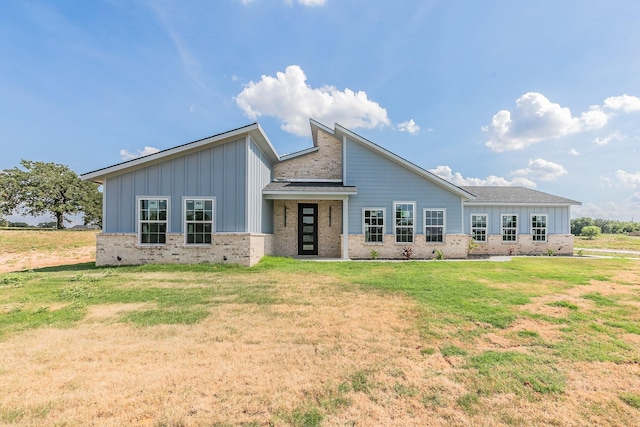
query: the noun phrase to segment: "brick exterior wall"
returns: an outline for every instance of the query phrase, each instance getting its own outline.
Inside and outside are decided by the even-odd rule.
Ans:
[[[274,216],[273,255],[294,257],[298,255],[298,203],[318,203],[318,257],[338,258],[341,254],[342,208],[342,201],[326,200],[274,200]],[[286,227],[285,224],[285,206],[286,208]],[[331,209],[331,221],[329,215]]]
[[[395,243],[395,236],[391,234],[385,235],[383,243],[365,243],[363,234],[349,234],[349,259],[372,259],[371,252],[375,250],[378,252],[378,259],[403,259],[403,247],[408,246],[413,248],[412,259],[430,259],[435,258],[434,250],[441,250],[446,259],[459,259],[467,257],[468,243],[470,240],[470,236],[462,234],[448,234],[445,238],[445,243],[435,244],[431,242],[426,242],[424,235],[415,235],[415,243]]]
[[[547,255],[549,250],[553,251],[553,255],[573,255],[574,241],[574,237],[572,234],[560,235],[552,234],[547,236],[547,242],[536,242],[532,241],[532,235],[528,234],[519,234],[517,238],[517,242],[502,242],[502,235],[489,235],[487,243],[479,243],[477,247],[473,250],[472,255]]]
[[[284,161],[275,165],[274,170],[274,177],[277,179],[307,179],[311,180],[330,179],[342,179],[342,145],[341,141],[321,130],[318,130],[317,137],[317,145],[320,150]]]
[[[190,264],[205,263],[228,263],[249,266],[255,265],[263,256],[271,253],[273,249],[273,236],[262,234],[236,233],[222,233],[212,235],[212,246],[185,246],[183,234],[167,234],[167,244],[160,246],[141,246],[137,244],[137,234],[111,234],[99,233],[97,237],[96,266],[123,265],[136,265],[150,263]]]

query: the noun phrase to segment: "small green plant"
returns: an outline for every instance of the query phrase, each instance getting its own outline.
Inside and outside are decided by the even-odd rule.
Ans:
[[[412,258],[413,254],[413,248],[410,246],[406,246],[402,248],[402,255],[405,260],[409,260]]]
[[[377,260],[379,255],[378,251],[374,250],[372,250],[371,249],[370,254],[371,259],[376,260]]]
[[[593,225],[595,226],[589,226],[583,227],[581,234],[583,236],[588,238],[586,239],[592,240],[598,238],[602,233],[602,231],[600,227]]]
[[[434,254],[434,258],[437,260],[444,260],[444,255],[443,251],[439,249],[435,249],[433,252]]]
[[[577,251],[577,255],[580,257],[584,256],[584,250],[581,249]]]
[[[554,256],[554,250],[552,249],[547,249],[547,256]]]
[[[423,348],[420,350],[421,354],[426,355],[431,355],[435,354],[436,350],[433,348],[429,347],[427,348]]]
[[[368,377],[368,374],[364,371],[358,371],[351,376],[351,386],[354,392],[363,392],[367,393],[371,389],[372,385]]]
[[[470,255],[473,251],[479,247],[479,243],[477,242],[473,239],[472,239],[468,242],[467,249],[467,255]]]

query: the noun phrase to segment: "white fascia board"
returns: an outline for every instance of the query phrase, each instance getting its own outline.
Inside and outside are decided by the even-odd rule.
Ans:
[[[317,147],[310,147],[312,148],[305,149],[297,152],[285,154],[281,156],[280,156],[279,160],[282,161],[288,160],[301,156],[315,152],[316,152],[320,149]]]
[[[551,202],[547,203],[533,203],[529,202],[507,203],[492,202],[488,203],[476,203],[472,201],[465,201],[463,206],[472,206],[476,207],[491,206],[498,206],[521,207],[528,207],[526,206],[541,207],[549,206],[556,207],[568,207],[572,205],[582,205],[582,202],[570,203],[555,203]]]
[[[336,123],[336,133],[338,131],[351,140],[364,146],[374,151],[401,166],[446,189],[460,196],[465,200],[472,200],[476,198],[474,195],[449,182],[395,154],[349,130]]]
[[[314,183],[340,183],[343,181],[337,177],[337,179],[325,178],[320,179],[306,178],[277,178],[272,181],[275,182],[291,182]]]
[[[264,199],[283,200],[344,200],[349,198],[347,197],[357,195],[357,192],[343,193],[345,192],[327,192],[317,193],[299,192],[277,191],[271,192],[263,192]]]

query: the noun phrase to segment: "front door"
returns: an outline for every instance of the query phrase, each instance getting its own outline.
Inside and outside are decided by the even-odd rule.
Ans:
[[[298,204],[298,255],[318,255],[318,229],[317,225],[318,215],[318,204],[302,204]]]

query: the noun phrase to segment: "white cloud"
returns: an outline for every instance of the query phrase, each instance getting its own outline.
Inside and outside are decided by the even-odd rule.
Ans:
[[[304,6],[315,7],[320,6],[324,6],[326,2],[326,0],[298,0],[298,3]]]
[[[528,167],[511,172],[514,176],[525,177],[542,181],[555,181],[561,176],[566,175],[568,172],[562,165],[539,158],[533,160],[529,160]]]
[[[458,186],[522,186],[531,188],[535,188],[536,184],[532,181],[523,177],[517,177],[510,181],[504,178],[493,175],[486,178],[476,178],[472,177],[464,178],[459,172],[453,173],[452,169],[448,166],[440,165],[433,169],[429,169],[430,172]]]
[[[571,206],[571,218],[587,217],[607,219],[627,221],[632,219],[636,221],[638,220],[638,210],[640,207],[640,199],[637,198],[640,194],[636,193],[623,204],[611,201],[608,201],[600,204],[592,203],[585,203],[580,206]]]
[[[281,127],[284,131],[301,136],[309,135],[309,117],[327,124],[338,123],[349,128],[371,128],[391,124],[386,111],[376,102],[369,100],[365,91],[355,92],[347,88],[341,91],[332,86],[323,86],[319,88],[312,88],[306,83],[307,77],[299,65],[289,65],[284,72],[277,72],[275,77],[263,75],[258,82],[250,82],[235,98],[237,104],[249,118],[254,120],[263,115],[275,117],[281,120]]]
[[[402,132],[407,132],[411,134],[417,134],[420,130],[420,126],[417,125],[413,119],[408,120],[410,121],[406,121],[401,123],[397,125],[397,129]]]
[[[516,107],[513,113],[506,110],[500,111],[493,116],[491,124],[481,128],[489,136],[485,145],[494,151],[499,152],[522,149],[546,139],[559,137],[570,134],[587,130],[600,128],[607,124],[609,116],[600,106],[593,106],[578,117],[574,117],[568,107],[564,107],[552,102],[543,95],[535,92],[528,92],[516,100]]]
[[[297,0],[297,3],[303,6],[314,7],[323,6],[326,4],[326,0]],[[246,5],[251,3],[255,1],[256,0],[240,0],[242,4]],[[284,0],[285,4],[291,5],[294,3],[293,0]]]
[[[593,143],[601,146],[609,144],[612,141],[621,141],[625,138],[624,137],[619,131],[615,131],[604,137],[598,137],[593,140]]]
[[[146,146],[141,150],[139,150],[135,153],[129,151],[124,149],[120,150],[119,154],[120,154],[122,161],[126,161],[156,153],[160,151],[158,148]]]
[[[640,171],[634,173],[630,173],[623,170],[616,170],[616,177],[621,185],[628,187],[634,188],[640,188]]]
[[[580,156],[581,153],[575,149],[573,148],[569,150],[569,154],[573,156]]]
[[[607,108],[614,110],[619,110],[628,113],[633,112],[640,111],[640,98],[623,94],[625,95],[614,97],[609,97],[605,99],[604,104]]]

